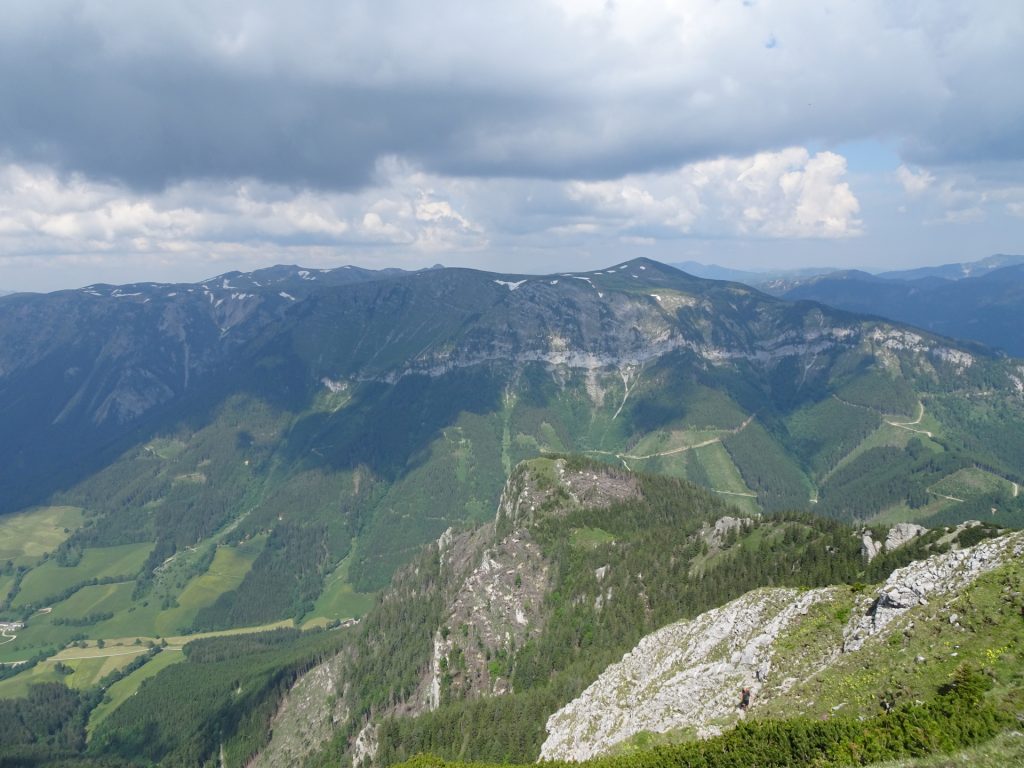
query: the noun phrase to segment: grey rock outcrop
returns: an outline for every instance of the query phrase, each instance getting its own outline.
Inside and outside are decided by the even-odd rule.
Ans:
[[[502,493],[496,516],[496,528],[500,532],[511,527],[527,525],[533,522],[539,513],[550,515],[565,514],[568,510],[583,505],[592,508],[606,507],[614,503],[639,497],[640,491],[636,479],[629,474],[610,468],[600,471],[575,471],[568,469],[565,459],[559,459],[553,463],[556,478],[542,477],[527,466],[518,468],[508,479]]]
[[[731,532],[741,533],[744,528],[754,522],[751,518],[740,518],[725,516],[715,521],[713,526],[708,533],[707,540],[711,546],[722,547],[725,543],[728,536]]]
[[[885,541],[885,551],[889,552],[928,532],[929,529],[917,524],[909,523],[898,523],[892,527],[889,531]]]
[[[741,689],[750,685],[755,704],[763,704],[810,679],[848,653],[857,653],[867,643],[882,642],[903,623],[897,620],[913,608],[941,596],[957,594],[983,574],[1024,553],[1024,532],[985,541],[969,549],[948,552],[895,571],[876,594],[861,597],[843,631],[836,630],[834,645],[825,645],[810,657],[802,658],[799,668],[774,669],[777,648],[790,631],[799,627],[804,615],[837,602],[844,591],[839,588],[809,590],[761,589],[688,621],[671,624],[643,638],[637,646],[609,668],[578,697],[549,718],[542,759],[582,760],[604,753],[640,732],[690,731],[699,737],[708,737],[731,725],[742,716],[736,705]]]
[[[880,633],[894,620],[915,606],[928,604],[931,599],[964,588],[982,574],[999,566],[1009,557],[1018,557],[1024,550],[1024,532],[982,542],[968,549],[952,551],[913,563],[892,573],[876,596],[862,599],[860,608],[844,632],[843,651],[847,652],[859,650],[867,638]]]
[[[300,764],[327,741],[332,735],[336,724],[347,717],[347,713],[339,699],[335,696],[338,680],[339,657],[335,657],[317,666],[301,677],[288,693],[271,722],[271,737],[265,748],[248,764],[250,768],[281,768]]]
[[[861,537],[861,552],[863,557],[869,562],[873,560],[882,551],[883,543],[875,541],[870,531],[865,531]]]
[[[774,641],[789,625],[813,605],[827,599],[832,591],[825,589],[800,592],[787,588],[754,591],[720,608],[705,613],[691,621],[676,622],[646,637],[618,663],[609,667],[591,686],[547,721],[548,738],[542,746],[541,759],[585,760],[642,731],[663,732],[679,728],[694,728],[700,737],[712,735],[741,716],[736,704],[742,687],[750,686],[755,696],[771,668]]]
[[[434,709],[440,705],[444,687],[457,687],[468,697],[509,692],[510,684],[503,671],[496,674],[489,664],[490,659],[522,645],[528,637],[538,634],[543,628],[543,599],[549,588],[549,566],[543,557],[539,547],[525,530],[517,530],[495,545],[484,550],[476,567],[468,574],[454,597],[443,625],[435,633],[429,684],[429,708]]]

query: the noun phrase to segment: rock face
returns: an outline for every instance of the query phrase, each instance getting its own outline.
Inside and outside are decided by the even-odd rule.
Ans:
[[[885,551],[889,552],[928,532],[929,529],[919,525],[911,523],[898,523],[892,527],[889,531],[885,541]]]
[[[611,666],[587,690],[547,720],[548,737],[541,750],[542,759],[584,760],[603,752],[615,744],[641,731],[663,732],[680,728],[693,728],[701,736],[713,735],[741,716],[737,706],[742,688],[750,686],[755,699],[761,683],[771,669],[774,641],[795,620],[815,604],[827,599],[831,590],[796,591],[787,589],[758,590],[692,620],[675,623],[647,636],[619,662]]]
[[[953,551],[911,564],[892,573],[876,596],[864,598],[844,634],[843,652],[860,650],[867,638],[883,632],[888,624],[916,605],[927,605],[930,599],[962,589],[975,580],[978,576],[999,566],[1009,557],[1019,557],[1024,551],[1024,534],[1018,533],[983,542],[969,549]]]
[[[738,518],[725,516],[715,521],[714,525],[707,534],[706,539],[711,546],[721,548],[726,542],[728,535],[732,532],[740,533],[747,526],[753,523],[752,518]]]
[[[498,506],[496,525],[499,531],[532,523],[540,512],[549,515],[563,513],[569,509],[583,505],[592,508],[606,507],[616,502],[636,498],[641,494],[635,477],[611,468],[601,472],[575,471],[568,469],[565,459],[559,459],[554,462],[555,477],[548,477],[528,467],[518,469],[507,481]]]
[[[884,542],[876,541],[870,531],[864,531],[861,536],[862,540],[862,554],[868,562],[883,552],[890,552],[904,545],[923,534],[928,533],[929,529],[913,523],[898,523],[890,529]]]
[[[473,698],[480,695],[507,693],[510,687],[500,660],[543,628],[542,613],[544,597],[550,586],[549,566],[526,530],[517,530],[483,552],[476,568],[465,578],[454,599],[443,625],[435,632],[429,691],[429,705],[432,710],[438,707],[449,689],[455,688]]]
[[[776,669],[772,666],[779,644],[815,605],[836,602],[842,588],[809,590],[770,589],[758,590],[691,620],[671,624],[646,637],[619,662],[611,666],[577,698],[550,717],[541,756],[545,759],[582,760],[605,752],[638,733],[691,729],[699,738],[715,734],[741,717],[737,705],[742,687],[751,686],[755,705],[767,702],[836,662],[843,653],[858,653],[866,643],[883,641],[899,623],[894,621],[913,608],[941,595],[950,595],[969,586],[979,576],[1024,553],[1024,532],[985,541],[969,549],[948,552],[894,571],[876,595],[860,597],[840,637],[837,627],[835,647],[825,647],[823,656],[801,658],[799,668]]]
[[[339,659],[335,658],[322,663],[300,678],[292,688],[271,722],[271,738],[268,744],[249,764],[249,768],[282,768],[299,764],[332,736],[335,723],[347,716],[336,696],[337,678]]]
[[[544,629],[544,600],[551,587],[551,567],[526,525],[538,514],[558,514],[585,499],[587,504],[606,504],[640,495],[636,480],[611,469],[597,473],[569,472],[564,461],[552,462],[553,469],[542,477],[523,466],[513,473],[500,500],[495,523],[467,531],[444,530],[436,543],[440,573],[432,589],[442,590],[445,608],[436,626],[423,628],[433,635],[432,653],[412,694],[359,724],[359,731],[349,742],[353,765],[374,757],[378,747],[378,726],[383,716],[416,716],[438,707],[450,696],[472,699],[487,695],[501,695],[512,691],[507,668],[511,652]],[[254,761],[252,766],[287,766],[299,764],[332,734],[334,724],[348,718],[344,680],[339,673],[346,661],[340,655],[315,668],[291,688],[275,716],[271,742]]]
[[[881,542],[876,542],[870,532],[867,531],[862,534],[861,541],[861,552],[863,557],[870,563],[877,555],[881,553],[883,545]]]

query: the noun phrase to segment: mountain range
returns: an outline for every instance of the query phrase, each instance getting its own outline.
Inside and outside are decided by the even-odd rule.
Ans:
[[[1024,355],[1024,336],[1020,331],[1019,317],[1024,308],[1024,256],[998,254],[976,261],[873,274],[860,270],[808,269],[761,272],[736,270],[690,262],[675,266],[705,278],[738,281],[773,295],[795,301],[811,300],[849,311],[881,317],[922,328],[945,336],[976,341],[1018,357]]]
[[[835,273],[850,272],[859,273],[863,270],[845,270],[833,267],[812,267],[785,269],[743,270],[692,261],[671,264],[676,268],[699,277],[718,280],[726,280],[743,283],[777,295],[805,281],[812,281]],[[867,273],[886,280],[918,280],[928,278],[940,278],[946,280],[957,280],[969,277],[979,277],[1001,268],[1024,264],[1024,255],[997,254],[972,262],[960,262],[902,270],[885,271],[876,273]]]
[[[1024,255],[997,254],[972,262],[958,262],[935,266],[928,266],[905,270],[885,271],[877,275],[886,279],[905,280],[916,280],[932,277],[953,280],[982,276],[1005,267],[1024,265]]]
[[[376,590],[421,546],[451,525],[486,520],[513,465],[544,452],[579,452],[620,465],[692,479],[750,511],[807,507],[843,519],[958,521],[995,507],[998,521],[1018,520],[1017,485],[1024,455],[1021,367],[982,348],[816,304],[781,301],[739,284],[699,279],[653,261],[637,259],[604,270],[543,276],[503,275],[460,269],[373,272],[354,268],[320,271],[291,267],[225,275],[194,285],[136,284],[7,297],[0,304],[0,491],[2,512],[64,506],[82,510],[83,522],[61,543],[60,558],[73,563],[92,547],[149,547],[136,590],[144,595],[158,565],[199,545],[271,537],[246,582],[193,620],[206,629],[308,613],[330,574],[345,560],[349,582],[360,592]],[[253,614],[243,597],[265,581],[299,585]]]
[[[947,336],[978,341],[1016,356],[1024,356],[1024,336],[1021,332],[1021,312],[1024,307],[1024,263],[980,271],[980,275],[951,279],[934,276],[899,279],[853,271],[834,273],[785,285],[777,284],[781,296],[791,300],[813,300],[851,311],[886,317]]]
[[[543,275],[497,274],[465,269],[391,270],[275,268],[188,284],[95,285],[51,294],[20,294],[0,299],[0,693],[0,732],[11,734],[26,766],[50,759],[196,764],[393,764],[427,750],[447,759],[535,760],[550,733],[549,722],[649,633],[741,599],[783,611],[791,592],[743,598],[751,589],[826,589],[813,623],[794,625],[790,644],[819,629],[845,626],[864,606],[844,598],[916,561],[970,548],[1024,522],[1024,364],[981,345],[810,301],[788,301],[738,283],[702,279],[650,260],[635,259],[601,270]],[[916,697],[945,708],[937,682],[950,665],[947,658],[926,679],[870,680],[859,695],[909,707]],[[39,711],[65,712],[41,736]],[[623,732],[611,742],[655,737]]]

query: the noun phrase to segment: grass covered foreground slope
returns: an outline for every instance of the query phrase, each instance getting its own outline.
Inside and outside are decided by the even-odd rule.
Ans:
[[[0,557],[0,618],[27,624],[16,640],[0,645],[0,662],[22,661],[74,642],[168,636],[289,622],[303,625],[359,616],[397,569],[447,529],[488,521],[511,468],[546,452],[579,452],[610,464],[697,482],[750,515],[764,510],[811,509],[845,521],[918,522],[937,527],[976,518],[1007,526],[1023,521],[1024,411],[1018,363],[905,328],[812,305],[786,303],[740,285],[701,280],[642,258],[588,273],[542,276],[497,275],[469,270],[435,270],[411,274],[295,270],[231,275],[196,285],[110,287],[6,299],[0,312],[0,431],[12,437],[0,446],[0,502],[30,545]],[[131,554],[118,572],[97,573],[92,565],[122,551]]]

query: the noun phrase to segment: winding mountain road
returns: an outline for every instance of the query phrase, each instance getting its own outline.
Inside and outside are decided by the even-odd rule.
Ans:
[[[659,457],[680,454],[695,449],[721,442],[722,436],[720,435],[696,444],[688,445],[677,448],[645,455],[615,454],[619,459],[644,460]],[[731,430],[727,430],[726,433],[732,435],[737,434],[746,428],[752,422],[754,415],[752,414],[737,427]]]
[[[588,450],[583,453],[609,456],[613,456],[622,462],[627,471],[633,471],[626,460],[641,461],[661,457],[681,454],[696,449],[709,446],[717,443],[721,443],[723,435],[734,435],[744,430],[755,418],[756,414],[751,414],[738,426],[729,430],[721,430],[723,434],[698,443],[649,454],[639,455],[599,450]],[[728,491],[709,488],[714,493],[752,498],[757,498],[757,494],[742,492]]]
[[[914,429],[913,426],[921,424],[925,411],[923,403],[919,401],[919,413],[917,417],[914,421],[904,422],[896,422],[885,419],[885,424],[920,434],[923,434],[930,438],[934,436],[931,431],[920,429]]]

